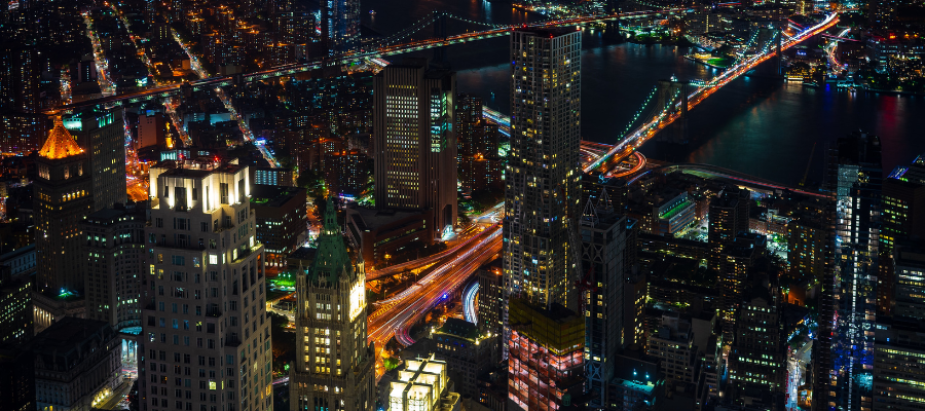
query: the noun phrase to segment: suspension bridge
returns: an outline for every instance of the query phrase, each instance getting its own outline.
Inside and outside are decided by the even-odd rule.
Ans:
[[[634,20],[652,18],[658,19],[681,15],[695,10],[690,8],[669,8],[665,9],[584,16],[574,18],[550,20],[520,25],[499,25],[467,19],[443,12],[434,12],[409,27],[372,45],[349,54],[306,62],[279,66],[251,73],[209,77],[182,83],[158,86],[139,91],[115,95],[56,107],[48,110],[47,113],[71,113],[90,108],[130,104],[170,97],[187,91],[196,91],[251,81],[298,74],[329,66],[350,65],[368,60],[493,38],[508,36],[514,29],[524,27],[541,28],[565,27],[625,20]],[[452,35],[444,35],[447,19],[457,20],[469,24],[485,27],[484,30]],[[437,37],[401,42],[427,27],[437,25]]]

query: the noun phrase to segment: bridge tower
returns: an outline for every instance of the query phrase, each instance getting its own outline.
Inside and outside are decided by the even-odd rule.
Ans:
[[[687,88],[688,83],[679,81],[673,75],[672,78],[658,81],[656,94],[657,98],[657,103],[654,110],[656,114],[666,109],[672,111],[676,108],[675,104],[680,101],[680,118],[670,125],[659,134],[659,141],[677,144],[684,144],[688,143],[687,130],[688,97]]]
[[[444,41],[447,39],[447,11],[437,11],[433,25],[434,29],[434,38]],[[439,64],[445,63],[446,57],[446,53],[445,46],[439,46],[434,49],[434,55],[433,62]]]

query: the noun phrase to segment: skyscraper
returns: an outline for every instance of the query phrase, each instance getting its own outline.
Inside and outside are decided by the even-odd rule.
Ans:
[[[141,319],[138,301],[140,297],[140,287],[144,264],[145,250],[144,228],[146,223],[146,203],[139,206],[132,205],[115,208],[106,208],[91,214],[79,225],[84,238],[81,242],[82,246],[83,263],[81,268],[85,274],[86,309],[86,318],[108,322],[114,330],[120,331],[128,327],[137,327],[141,325]]]
[[[879,270],[877,278],[877,307],[878,315],[891,315],[894,301],[894,276],[893,263],[895,247],[898,242],[913,236],[920,238],[925,237],[925,185],[915,182],[902,180],[902,174],[894,172],[883,181],[882,194],[882,218],[880,231]]]
[[[85,113],[69,120],[69,124],[80,124],[74,129],[77,144],[89,151],[89,166],[92,171],[92,189],[94,205],[93,211],[126,203],[127,199],[125,164],[125,135],[123,119],[123,113],[121,109],[115,109],[100,113]]]
[[[749,226],[749,214],[750,206],[749,201],[750,191],[733,187],[724,190],[719,197],[710,202],[709,213],[708,240],[711,250],[710,268],[718,271],[722,262],[721,256],[727,247],[734,242],[737,235],[741,232],[748,232]]]
[[[367,331],[365,273],[362,257],[356,265],[352,262],[336,218],[336,208],[329,197],[316,253],[311,267],[305,273],[298,273],[297,284],[298,305],[296,319],[297,346],[296,365],[290,372],[290,411],[317,410],[370,411],[376,406],[376,382],[374,374],[375,353],[373,345],[367,343]]]
[[[250,185],[248,169],[237,165],[206,162],[191,162],[179,164],[169,161],[150,168],[151,197],[150,223],[146,230],[149,268],[142,278],[142,332],[139,344],[139,402],[141,410],[161,410],[178,406],[193,410],[202,409],[272,411],[272,359],[270,325],[266,312],[263,246],[255,238],[255,214],[250,208]]]
[[[487,123],[484,119],[481,97],[464,94],[457,97],[456,112],[456,131],[458,143],[458,171],[460,183],[474,191],[482,191],[493,188],[501,188],[502,184],[501,175],[502,162],[498,155],[497,125]]]
[[[576,309],[578,299],[572,283],[578,278],[580,247],[578,237],[581,192],[580,187],[581,171],[578,156],[580,141],[580,62],[581,34],[573,29],[518,29],[513,32],[511,40],[512,74],[512,104],[510,152],[505,174],[505,213],[503,222],[505,297],[519,296],[541,306],[557,303]],[[505,337],[511,334],[505,317]]]
[[[59,118],[38,155],[38,177],[35,183],[34,205],[36,229],[37,275],[35,290],[42,295],[35,298],[36,325],[37,332],[68,313],[76,314],[76,305],[83,306],[84,302],[77,303],[84,295],[85,282],[82,244],[85,240],[79,224],[90,213],[125,202],[127,198],[125,168],[124,134],[120,110],[107,112],[84,114],[66,120],[77,136],[72,135]]]
[[[861,132],[856,132],[848,136],[840,138],[829,154],[830,184],[835,191],[837,202],[836,236],[838,245],[835,251],[836,269],[833,287],[836,314],[832,342],[831,392],[836,395],[814,395],[814,399],[834,401],[840,409],[851,410],[870,406],[874,340],[873,329],[876,324],[876,281],[878,269],[882,171],[881,166],[881,149],[879,137]],[[834,320],[822,317],[821,310],[819,323]]]
[[[329,0],[321,2],[321,22],[322,40],[330,56],[336,56],[353,50],[357,45],[360,35],[360,0]]]
[[[785,378],[785,357],[786,349],[781,349],[780,302],[776,272],[769,275],[759,270],[751,270],[742,294],[728,361],[729,375],[728,396],[733,404],[743,405],[745,396],[762,397],[754,393],[767,393],[783,391]]]
[[[80,269],[83,263],[81,243],[85,240],[80,234],[79,224],[92,210],[93,204],[91,171],[88,166],[89,155],[79,146],[59,119],[41,149],[36,160],[37,176],[34,182],[34,218],[36,226],[36,250],[37,270],[35,290],[49,298],[36,300],[36,330],[40,331],[64,315],[64,310],[58,303],[70,296],[82,293],[85,282]]]
[[[429,67],[424,60],[407,60],[402,63],[390,65],[376,75],[374,82],[375,109],[374,107],[375,193],[376,206],[381,209],[433,210],[433,220],[427,222],[434,238],[455,225],[457,216],[457,194],[456,135],[453,129],[455,114],[455,73],[441,68]]]
[[[579,282],[579,292],[584,294],[581,298],[585,313],[585,367],[588,380],[586,391],[590,393],[590,406],[596,408],[606,408],[607,388],[614,376],[616,359],[624,345],[624,302],[626,234],[626,216],[608,205],[606,198],[601,201],[588,201],[581,222],[581,268],[583,277]]]

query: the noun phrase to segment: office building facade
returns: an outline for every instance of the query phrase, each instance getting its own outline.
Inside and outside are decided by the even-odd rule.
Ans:
[[[79,225],[85,238],[82,242],[84,259],[82,268],[85,274],[86,310],[86,318],[106,322],[117,331],[130,327],[141,327],[141,318],[139,304],[141,279],[144,273],[146,251],[144,233],[146,222],[146,203],[124,206],[117,208],[106,208],[91,214]]]
[[[83,218],[91,212],[94,205],[92,194],[92,172],[89,166],[88,154],[79,146],[61,122],[57,121],[36,159],[37,176],[34,182],[34,211],[37,271],[34,285],[36,293],[43,294],[48,298],[37,299],[35,309],[36,331],[40,331],[65,315],[65,311],[58,302],[83,293],[84,279],[80,268],[83,262],[81,245],[83,241],[79,225]]]
[[[425,61],[409,60],[402,63],[389,65],[374,78],[374,160],[375,196],[377,208],[408,210],[433,210],[433,220],[427,222],[433,237],[437,238],[455,226],[457,215],[457,179],[455,118],[456,78],[454,72],[429,66]]]
[[[510,303],[511,338],[504,341],[508,346],[509,394],[508,398],[525,411],[554,410],[569,404],[571,398],[583,394],[584,374],[584,346],[585,323],[583,318],[559,304],[554,304],[548,309],[535,305],[524,299],[513,299]]]
[[[271,267],[286,267],[286,257],[297,250],[305,236],[307,218],[306,203],[307,199],[306,189],[297,187],[285,187],[258,185],[252,187],[251,206],[256,215],[256,229],[257,241],[263,244],[266,258],[266,264]]]
[[[121,342],[116,333],[107,322],[74,318],[69,317],[55,323],[38,335],[30,344],[35,360],[35,381],[36,409],[44,411],[60,410],[65,411],[89,411],[101,405],[112,397],[122,381]]]

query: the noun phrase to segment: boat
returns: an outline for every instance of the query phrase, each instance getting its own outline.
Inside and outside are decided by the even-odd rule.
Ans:
[[[373,16],[377,15],[376,14],[376,11],[374,10],[370,10],[369,14]]]

